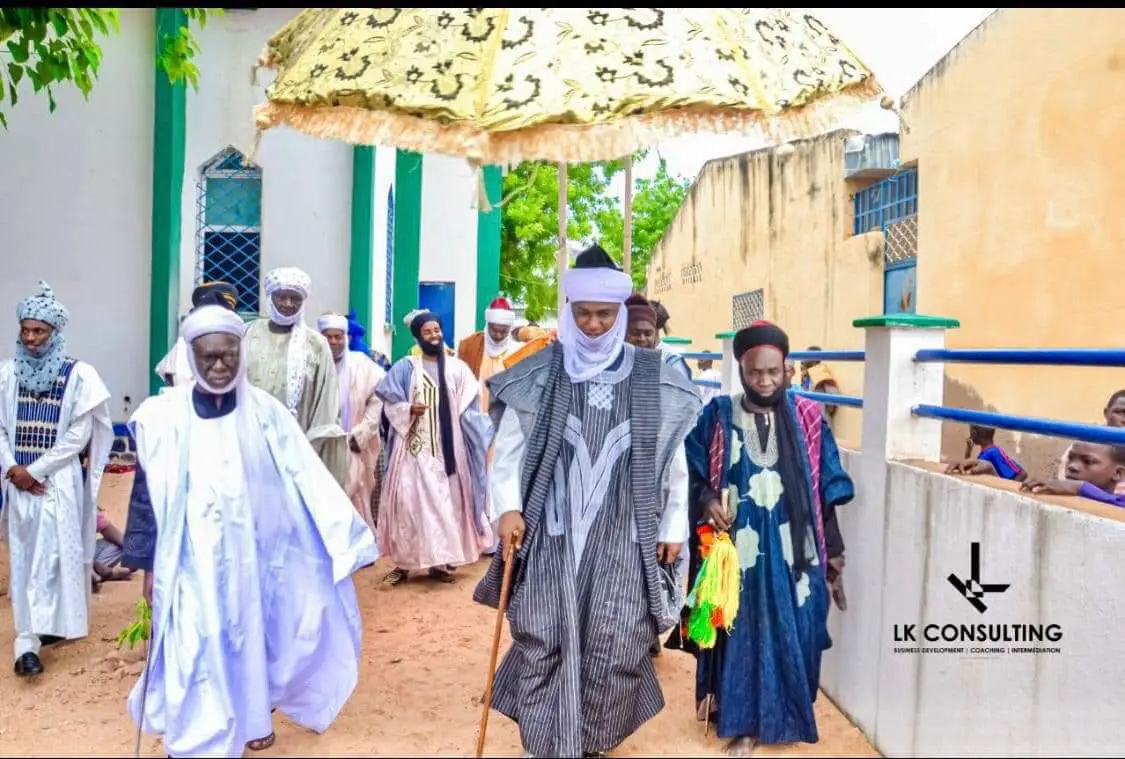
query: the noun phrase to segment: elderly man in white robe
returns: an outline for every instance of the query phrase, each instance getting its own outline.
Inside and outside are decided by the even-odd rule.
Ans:
[[[41,281],[39,294],[22,300],[17,309],[20,330],[15,359],[0,363],[0,484],[3,492],[2,531],[10,545],[10,594],[16,631],[14,672],[21,676],[37,675],[45,671],[39,655],[42,645],[86,637],[89,629],[89,606],[96,535],[97,494],[113,437],[108,405],[109,393],[94,367],[68,356],[64,330],[69,318],[67,309],[56,300],[50,287]],[[89,472],[84,475],[80,459],[89,450]]]
[[[373,493],[376,486],[376,469],[379,465],[382,403],[374,392],[386,373],[370,357],[361,352],[349,350],[348,317],[340,314],[330,313],[321,316],[318,321],[318,328],[327,341],[336,363],[341,403],[341,425],[346,433],[351,455],[351,463],[346,491],[357,511],[374,533],[375,525],[372,510]]]
[[[312,449],[292,415],[279,401],[245,381],[245,349],[240,318],[222,307],[205,306],[190,313],[181,326],[196,384],[172,389],[143,401],[129,425],[139,453],[125,538],[125,565],[144,570],[144,594],[152,605],[153,633],[146,670],[129,697],[130,716],[148,732],[163,735],[168,756],[227,757],[269,747],[275,741],[271,713],[278,708],[294,722],[319,733],[329,728],[357,684],[362,628],[351,574],[378,559],[374,537]]]
[[[245,331],[248,357],[247,376],[251,384],[266,391],[283,404],[295,418],[316,452],[342,488],[346,486],[350,464],[347,438],[340,424],[340,404],[338,379],[334,359],[326,341],[318,332],[304,324],[304,314],[311,283],[309,276],[299,268],[283,267],[268,272],[264,283],[269,317],[250,322]]]

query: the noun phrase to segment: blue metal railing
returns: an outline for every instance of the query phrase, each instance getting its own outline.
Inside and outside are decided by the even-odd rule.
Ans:
[[[822,404],[826,405],[843,406],[855,408],[863,408],[863,401],[862,397],[839,394],[827,393],[823,393],[801,390],[794,390],[795,394],[805,397]]]
[[[965,423],[1002,429],[1091,442],[1125,446],[1125,428],[1117,428],[1083,423],[1063,422],[1054,420],[997,413],[922,404],[912,410],[914,415],[925,418]]]
[[[933,363],[962,363],[1051,366],[1125,367],[1125,349],[1064,348],[1060,349],[929,349],[917,351],[915,361]],[[912,408],[914,416],[992,427],[1007,430],[1112,445],[1125,445],[1125,429],[1091,424],[1070,422],[925,404]]]
[[[915,360],[921,362],[970,363],[1020,365],[1040,365],[1102,367],[1125,367],[1125,350],[1112,349],[1070,348],[1068,349],[935,349],[921,350],[916,353]]]
[[[1125,349],[1063,348],[1059,349],[928,349],[917,351],[914,361],[929,363],[960,363],[1018,365],[1100,367],[1125,367]],[[1090,442],[1125,446],[1125,429],[1092,424],[1061,421],[993,412],[977,411],[951,407],[922,404],[911,409],[915,416],[945,421],[973,424],[1007,430]],[[802,351],[790,353],[790,360],[865,361],[864,351]],[[796,393],[822,404],[863,408],[862,397],[797,390]],[[722,354],[715,352],[686,352],[681,354],[685,359],[722,361]],[[696,384],[702,387],[721,388],[721,383],[711,380],[695,380]]]
[[[788,358],[795,361],[818,360],[833,361],[862,362],[866,359],[864,351],[799,351],[790,353]],[[679,354],[683,359],[721,361],[724,354],[717,352],[680,352]]]

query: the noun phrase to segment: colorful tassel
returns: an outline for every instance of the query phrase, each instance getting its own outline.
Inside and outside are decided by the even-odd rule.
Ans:
[[[691,610],[687,625],[687,637],[703,649],[712,648],[716,643],[718,630],[722,629],[729,633],[735,621],[739,605],[741,574],[737,551],[727,532],[716,533],[708,524],[699,528],[701,564],[691,595]]]

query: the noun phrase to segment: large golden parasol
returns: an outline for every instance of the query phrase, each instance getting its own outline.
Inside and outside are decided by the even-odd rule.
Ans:
[[[529,159],[560,163],[561,193],[565,193],[565,163],[620,159],[669,137],[701,132],[761,135],[776,143],[814,136],[834,127],[845,110],[867,102],[883,93],[872,73],[824,23],[810,14],[783,9],[698,9],[336,8],[304,10],[270,39],[256,67],[274,68],[276,75],[255,115],[259,133],[282,124],[313,136],[465,157],[472,163],[510,165]],[[565,214],[560,212],[560,226],[565,250]]]

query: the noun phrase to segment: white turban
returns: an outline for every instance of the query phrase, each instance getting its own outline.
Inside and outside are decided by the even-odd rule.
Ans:
[[[571,379],[576,382],[588,380],[610,367],[618,358],[625,340],[628,319],[624,302],[632,292],[632,282],[630,276],[616,269],[599,267],[595,268],[571,268],[563,274],[562,283],[568,303],[560,316],[558,329],[559,339],[564,347],[564,367]],[[616,320],[612,328],[595,339],[582,333],[574,318],[571,306],[577,302],[592,302],[621,304]]]
[[[183,320],[180,327],[180,335],[189,346],[195,340],[204,335],[217,333],[234,335],[240,338],[245,334],[245,323],[237,314],[221,306],[210,305],[197,308],[190,312]]]
[[[180,332],[182,338],[188,346],[187,356],[196,384],[208,392],[215,394],[227,393],[243,382],[246,372],[246,358],[243,342],[239,366],[231,385],[225,388],[215,388],[207,384],[197,366],[194,351],[191,346],[194,341],[203,336],[213,334],[226,334],[238,337],[241,341],[245,332],[245,323],[237,314],[222,306],[210,305],[194,309],[181,323]]]
[[[309,276],[300,269],[293,267],[282,267],[270,271],[267,275],[265,281],[265,290],[267,297],[267,307],[270,319],[273,323],[285,327],[293,327],[299,323],[303,323],[305,304],[311,284]],[[272,296],[279,291],[291,291],[299,293],[303,299],[301,306],[296,313],[289,315],[281,314],[274,302]]]
[[[303,297],[307,297],[311,286],[311,278],[302,270],[295,267],[280,267],[270,271],[265,278],[265,290],[268,296],[279,290],[289,290],[299,292]]]
[[[570,302],[587,302],[622,303],[632,294],[633,285],[631,278],[625,272],[604,268],[572,268],[563,273],[563,287],[565,295]]]
[[[327,313],[318,318],[318,330],[322,332],[328,329],[340,330],[347,334],[349,325],[348,320],[346,316],[334,313]]]

